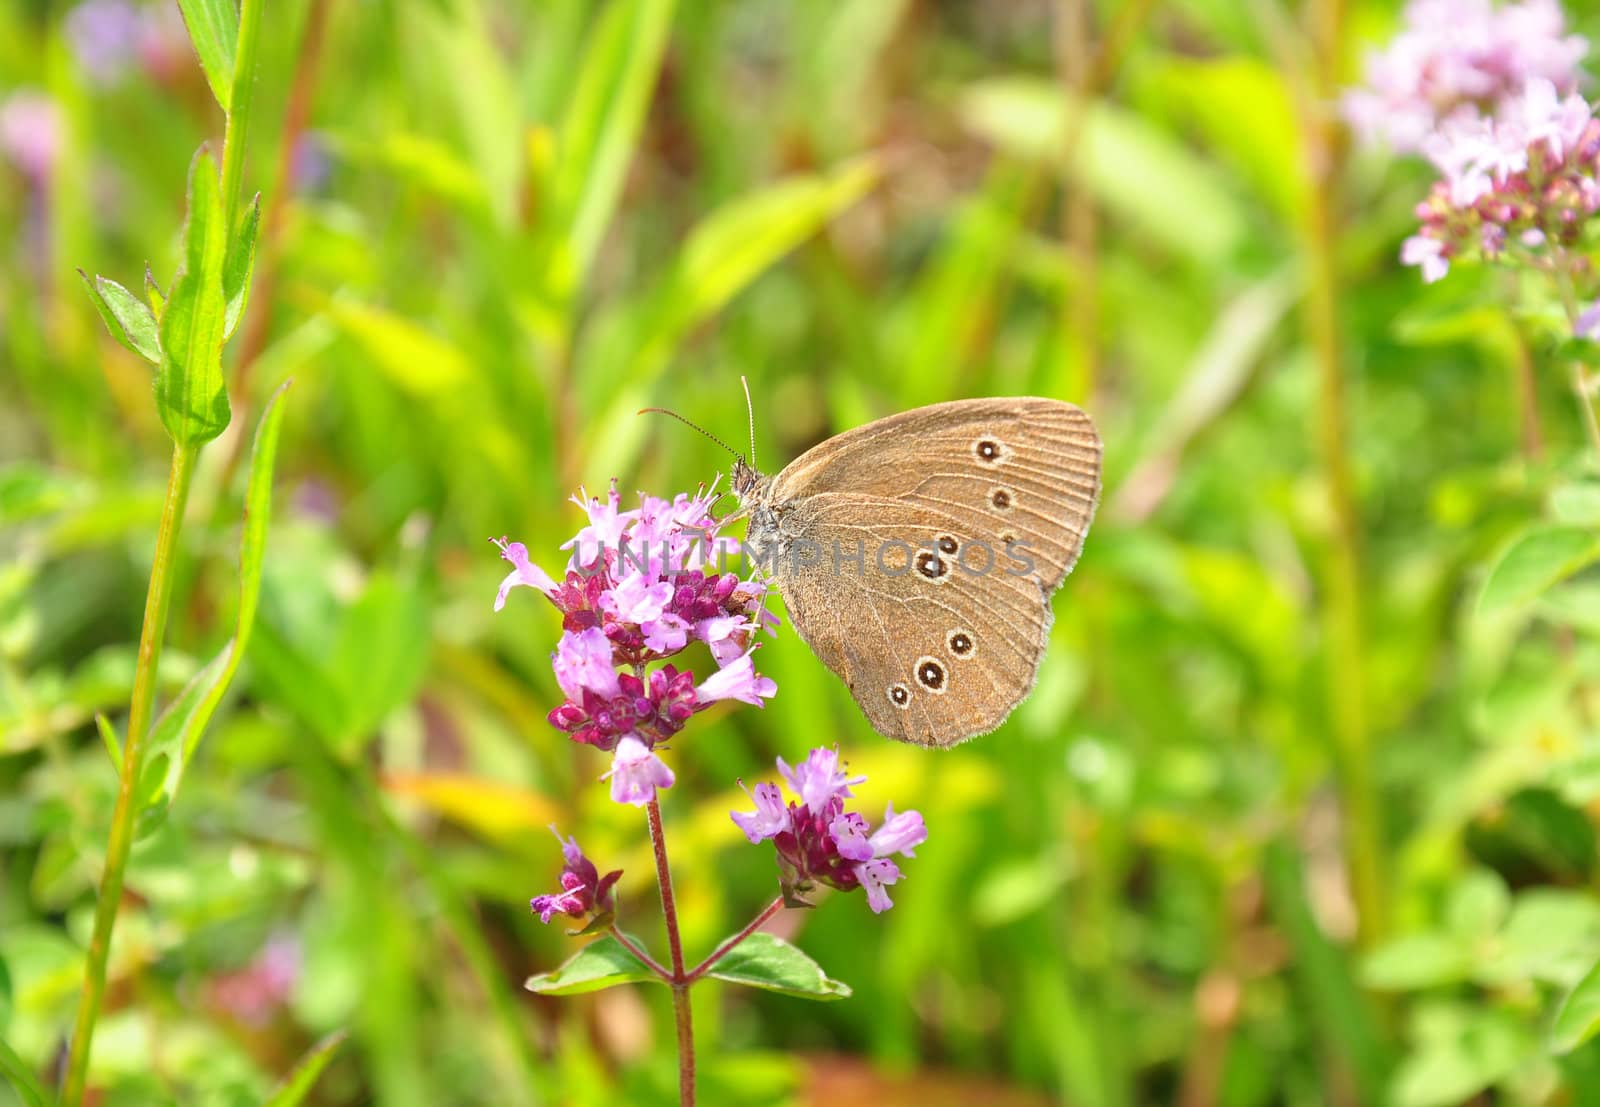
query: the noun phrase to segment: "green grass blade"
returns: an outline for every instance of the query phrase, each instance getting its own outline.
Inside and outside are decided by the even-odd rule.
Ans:
[[[587,42],[586,58],[559,134],[553,193],[556,209],[563,217],[553,291],[562,301],[581,288],[616,208],[647,112],[667,43],[674,5],[672,0],[629,0],[609,6]]]
[[[22,1059],[0,1037],[0,1072],[6,1076],[27,1107],[46,1107],[53,1102],[37,1082]]]
[[[263,1107],[294,1107],[303,1102],[319,1077],[336,1055],[348,1036],[348,1032],[342,1029],[324,1037],[309,1050],[266,1102]]]

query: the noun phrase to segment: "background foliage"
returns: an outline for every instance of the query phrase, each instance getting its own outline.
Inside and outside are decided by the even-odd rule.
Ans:
[[[703,951],[771,898],[774,868],[727,820],[735,779],[834,740],[870,779],[865,799],[917,805],[932,831],[883,918],[843,896],[779,925],[856,995],[826,1006],[713,986],[697,992],[707,1102],[1346,1104],[1593,1103],[1600,1092],[1593,1000],[1561,1004],[1600,955],[1595,707],[1600,590],[1576,571],[1595,558],[1600,497],[1564,377],[1509,312],[1499,274],[1465,270],[1428,289],[1393,259],[1429,178],[1421,167],[1353,157],[1332,194],[1307,169],[1329,94],[1311,78],[1318,13],[1218,0],[1117,4],[609,0],[282,0],[266,19],[246,187],[264,193],[255,287],[229,358],[233,425],[201,458],[161,680],[167,698],[232,634],[239,510],[251,427],[288,376],[261,602],[244,664],[172,807],[135,847],[94,1064],[107,1103],[256,1103],[323,1034],[349,1029],[312,1102],[407,1104],[667,1102],[674,1082],[665,995],[643,988],[535,1001],[520,982],[566,957],[572,941],[527,913],[558,867],[553,821],[625,875],[619,889],[630,930],[652,934],[657,910],[641,821],[593,782],[604,762],[551,729],[553,614],[533,601],[489,611],[502,565],[486,538],[510,533],[546,561],[575,524],[574,488],[688,489],[729,464],[707,441],[635,410],[659,402],[738,442],[748,374],[763,468],[863,420],[953,396],[1038,393],[1084,402],[1107,440],[1107,491],[1083,560],[1057,601],[1055,639],[1037,692],[998,734],[937,756],[874,737],[839,685],[789,633],[762,656],[777,699],[704,727],[674,751],[680,784],[666,794],[686,943]],[[117,776],[92,717],[125,713],[168,448],[143,363],[107,338],[74,266],[138,287],[142,266],[172,272],[190,156],[221,120],[180,22],[153,3],[119,57],[87,53],[67,5],[0,3],[0,98],[31,87],[55,103],[51,172],[0,165],[0,1034],[34,1073],[47,1072],[71,1019]],[[1392,4],[1350,10],[1334,49],[1341,75],[1394,24]],[[1334,302],[1338,404],[1316,311]],[[1347,471],[1355,528],[1341,526],[1340,469]],[[1520,362],[1533,364],[1533,406],[1518,397]]]

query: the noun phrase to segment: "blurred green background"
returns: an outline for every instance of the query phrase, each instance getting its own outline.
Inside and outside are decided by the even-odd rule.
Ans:
[[[966,396],[1039,393],[1089,408],[1106,442],[1106,491],[1081,563],[1056,600],[1055,638],[1035,694],[999,732],[944,754],[897,747],[874,735],[840,686],[787,630],[759,658],[780,689],[767,708],[708,714],[675,743],[665,810],[690,956],[746,921],[776,890],[772,851],[749,846],[725,815],[777,757],[836,741],[868,783],[863,806],[919,807],[932,832],[881,918],[845,895],[778,925],[856,995],[827,1006],[713,985],[695,993],[708,1104],[1600,1104],[1600,1050],[1551,1033],[1557,1005],[1600,956],[1600,753],[1590,701],[1600,677],[1600,588],[1581,577],[1484,613],[1479,591],[1498,554],[1542,519],[1594,521],[1599,500],[1566,381],[1505,311],[1499,274],[1465,269],[1427,289],[1394,256],[1430,178],[1423,166],[1348,154],[1325,124],[1365,45],[1392,33],[1397,5],[1179,0],[703,2],[652,0],[275,0],[268,11],[245,189],[263,193],[263,239],[248,316],[228,352],[235,423],[202,455],[161,674],[170,697],[231,631],[243,454],[265,397],[290,376],[261,609],[248,657],[166,820],[136,846],[93,1063],[102,1103],[253,1104],[317,1037],[344,1026],[352,1035],[311,1101],[394,1105],[666,1103],[676,1089],[667,993],[643,986],[550,1001],[521,990],[574,946],[526,910],[560,868],[551,821],[615,868],[628,928],[661,943],[643,819],[595,782],[606,760],[553,730],[555,613],[529,592],[490,612],[504,564],[486,539],[509,534],[549,567],[580,518],[566,497],[581,485],[672,494],[727,470],[728,458],[689,430],[635,410],[660,403],[739,443],[749,376],[761,467],[770,472],[824,436],[913,405]],[[58,1059],[77,993],[116,779],[92,716],[124,719],[170,445],[151,404],[148,368],[106,337],[74,266],[138,287],[146,261],[163,280],[175,266],[186,169],[222,123],[172,4],[0,0],[0,102],[31,104],[38,173],[13,132],[0,171],[0,1036],[40,1075]]]

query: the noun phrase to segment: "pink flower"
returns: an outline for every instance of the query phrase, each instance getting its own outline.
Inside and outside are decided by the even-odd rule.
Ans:
[[[1575,322],[1574,331],[1575,336],[1600,342],[1600,300],[1597,300],[1578,316]]]
[[[50,175],[60,150],[62,123],[59,108],[55,100],[45,94],[24,89],[14,93],[0,105],[0,152],[26,175],[41,183]]]
[[[1365,87],[1349,92],[1343,100],[1344,114],[1363,141],[1404,153],[1417,152],[1447,117],[1495,115],[1506,101],[1521,94],[1530,81],[1545,81],[1564,94],[1575,90],[1580,80],[1578,65],[1589,47],[1584,37],[1566,34],[1563,14],[1557,0],[1526,0],[1497,7],[1489,0],[1414,0],[1405,7],[1402,29],[1386,48],[1368,55]]]
[[[759,707],[763,706],[762,699],[772,697],[776,691],[775,681],[755,673],[751,658],[746,654],[731,662],[696,687],[697,702],[706,703],[726,699],[733,699]]]
[[[676,777],[660,758],[635,735],[626,735],[616,745],[611,769],[602,778],[611,780],[611,798],[615,802],[642,806],[655,799],[657,789],[670,788]]]
[[[805,760],[792,768],[780,757],[777,762],[780,772],[790,787],[812,811],[820,811],[832,804],[835,799],[842,800],[852,796],[851,787],[867,780],[864,776],[850,777],[840,764],[837,749],[821,747],[811,750]]]
[[[516,568],[502,581],[493,607],[496,612],[502,610],[511,589],[518,586],[531,586],[548,595],[552,595],[556,587],[554,581],[540,568],[531,562],[526,547],[521,543],[508,543],[507,539],[503,537],[493,542],[501,549],[503,559],[512,563]]]
[[[674,589],[670,582],[650,582],[643,573],[634,573],[610,590],[602,599],[602,609],[620,623],[642,624],[652,622],[660,617],[673,596]]]
[[[1425,142],[1425,152],[1442,174],[1426,201],[1417,207],[1422,228],[1402,246],[1401,261],[1420,267],[1425,282],[1442,278],[1455,258],[1526,261],[1534,251],[1569,249],[1581,240],[1585,223],[1600,210],[1600,121],[1593,118],[1593,108],[1579,95],[1560,96],[1552,82],[1538,77],[1502,104],[1502,114],[1495,119],[1449,119]]]
[[[601,878],[595,865],[585,857],[575,838],[562,839],[554,826],[550,828],[562,845],[565,864],[560,880],[562,892],[532,897],[530,907],[545,924],[557,913],[580,917],[596,909],[607,911],[612,909],[611,889],[621,874],[621,870],[612,871]]]
[[[559,685],[570,700],[581,700],[585,692],[604,698],[616,697],[620,691],[618,675],[614,666],[612,645],[603,631],[595,626],[578,632],[565,632],[551,661]]]
[[[779,771],[802,800],[785,805],[776,784],[758,784],[752,796],[754,812],[730,812],[730,817],[752,843],[772,840],[777,850],[784,898],[792,902],[818,882],[846,891],[859,887],[865,891],[870,909],[879,913],[893,905],[885,889],[899,880],[902,875],[892,855],[913,856],[913,849],[926,840],[927,832],[921,815],[913,810],[896,814],[891,804],[882,825],[875,833],[861,814],[844,810],[851,786],[866,778],[849,776],[840,768],[836,749],[814,748],[805,760],[793,769],[779,758]]]
[[[757,784],[753,794],[745,789],[757,809],[752,813],[731,812],[731,818],[753,845],[774,836],[788,827],[789,823],[787,808],[777,785],[769,782]]]
[[[1408,238],[1402,246],[1401,259],[1404,264],[1420,266],[1425,283],[1433,283],[1447,274],[1449,266],[1443,243],[1434,238],[1418,235]]]

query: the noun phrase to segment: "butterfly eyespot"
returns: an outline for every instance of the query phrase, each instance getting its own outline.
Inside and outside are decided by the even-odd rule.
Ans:
[[[915,563],[918,574],[929,580],[937,582],[942,580],[949,572],[949,565],[937,553],[930,551],[923,551],[916,556]]]
[[[901,708],[907,707],[911,696],[910,690],[903,684],[897,683],[890,686],[887,693],[890,701],[894,706]]]
[[[924,688],[936,694],[943,694],[947,683],[947,673],[944,665],[937,659],[927,655],[917,660],[915,671],[917,682]]]
[[[937,540],[938,549],[945,554],[954,554],[958,552],[959,548],[959,542],[955,537],[948,535],[942,535]]]
[[[988,464],[998,464],[1003,458],[1004,450],[1000,442],[992,438],[981,438],[973,443],[973,452],[979,461]]]
[[[960,658],[968,658],[972,655],[975,643],[972,634],[959,628],[951,631],[947,637],[947,647],[952,654]]]
[[[1012,502],[1012,495],[1009,490],[1002,488],[996,488],[991,492],[990,499],[991,503],[995,509],[1004,511],[1010,509]]]

